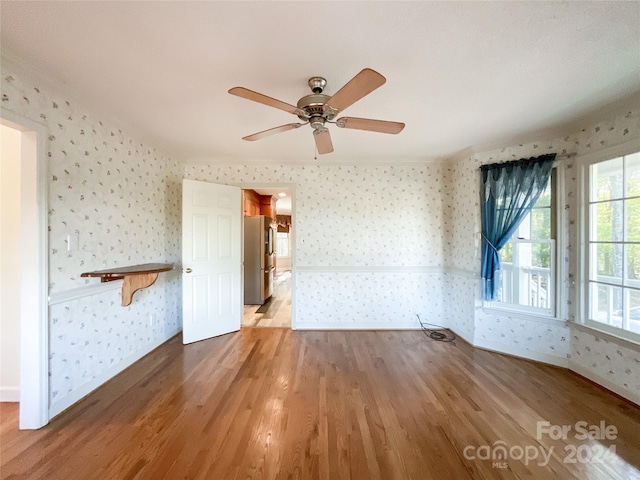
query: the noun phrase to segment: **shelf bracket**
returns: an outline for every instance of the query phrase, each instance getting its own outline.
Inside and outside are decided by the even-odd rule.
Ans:
[[[149,287],[158,279],[158,272],[155,273],[148,273],[124,276],[124,280],[122,288],[122,306],[126,306],[131,305],[133,294],[140,289]]]

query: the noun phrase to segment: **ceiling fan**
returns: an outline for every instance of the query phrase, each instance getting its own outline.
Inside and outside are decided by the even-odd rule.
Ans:
[[[334,151],[329,129],[325,126],[327,123],[334,124],[341,128],[355,129],[392,134],[399,134],[404,129],[405,123],[353,117],[342,117],[332,121],[340,112],[384,84],[386,80],[384,76],[369,68],[365,68],[354,77],[332,96],[327,95],[322,93],[327,83],[323,77],[313,77],[308,80],[308,84],[313,93],[300,98],[296,106],[287,103],[242,87],[231,88],[228,92],[233,95],[267,105],[287,112],[297,116],[303,123],[290,123],[266,130],[244,137],[243,140],[254,141],[278,133],[295,129],[308,124],[312,127],[317,150],[319,154],[326,154]]]

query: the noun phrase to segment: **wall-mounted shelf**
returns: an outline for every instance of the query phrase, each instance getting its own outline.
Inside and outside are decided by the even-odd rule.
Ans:
[[[127,306],[131,304],[133,295],[137,290],[148,287],[156,281],[159,273],[169,271],[173,269],[173,264],[168,264],[150,263],[124,267],[82,273],[80,277],[100,277],[102,283],[112,281],[123,279],[122,292],[122,306]]]

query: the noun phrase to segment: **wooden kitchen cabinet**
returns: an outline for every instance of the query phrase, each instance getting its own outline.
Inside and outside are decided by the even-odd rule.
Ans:
[[[261,195],[253,190],[243,190],[243,208],[244,216],[248,217],[262,215],[275,219],[276,213],[276,199],[270,195]]]

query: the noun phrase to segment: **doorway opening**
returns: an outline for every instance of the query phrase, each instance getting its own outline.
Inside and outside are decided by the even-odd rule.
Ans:
[[[20,157],[22,132],[6,125],[0,124],[0,266],[0,274],[0,327],[2,332],[0,354],[0,402],[19,402],[20,370],[19,366],[20,354],[20,257],[20,211],[14,207],[20,204]]]
[[[261,286],[266,292],[261,298],[255,299],[255,295],[249,295],[245,289],[242,327],[269,327],[292,328],[292,274],[294,235],[292,217],[292,206],[293,188],[289,186],[250,187],[243,185],[243,210],[245,218],[263,216],[271,220],[270,240],[266,239],[268,252],[274,252],[269,262],[273,267],[269,273],[263,268],[253,266],[250,260],[254,248],[250,237],[251,233],[249,224],[253,220],[246,220],[243,232],[243,274],[244,282],[250,290],[254,275],[261,277],[255,281],[262,282]]]
[[[18,386],[7,385],[7,394],[11,400],[19,402],[19,429],[37,429],[48,423],[48,323],[47,226],[46,170],[45,147],[46,130],[44,126],[2,110],[0,117],[2,137],[1,174],[2,182],[2,314],[3,337],[6,325],[10,325],[11,341],[19,347],[5,350],[14,357],[11,361],[18,366],[11,371],[12,378],[18,377]],[[15,292],[4,290],[13,285]],[[5,346],[3,338],[2,350],[4,356]],[[14,223],[5,225],[5,220]],[[7,363],[3,357],[3,366]]]

